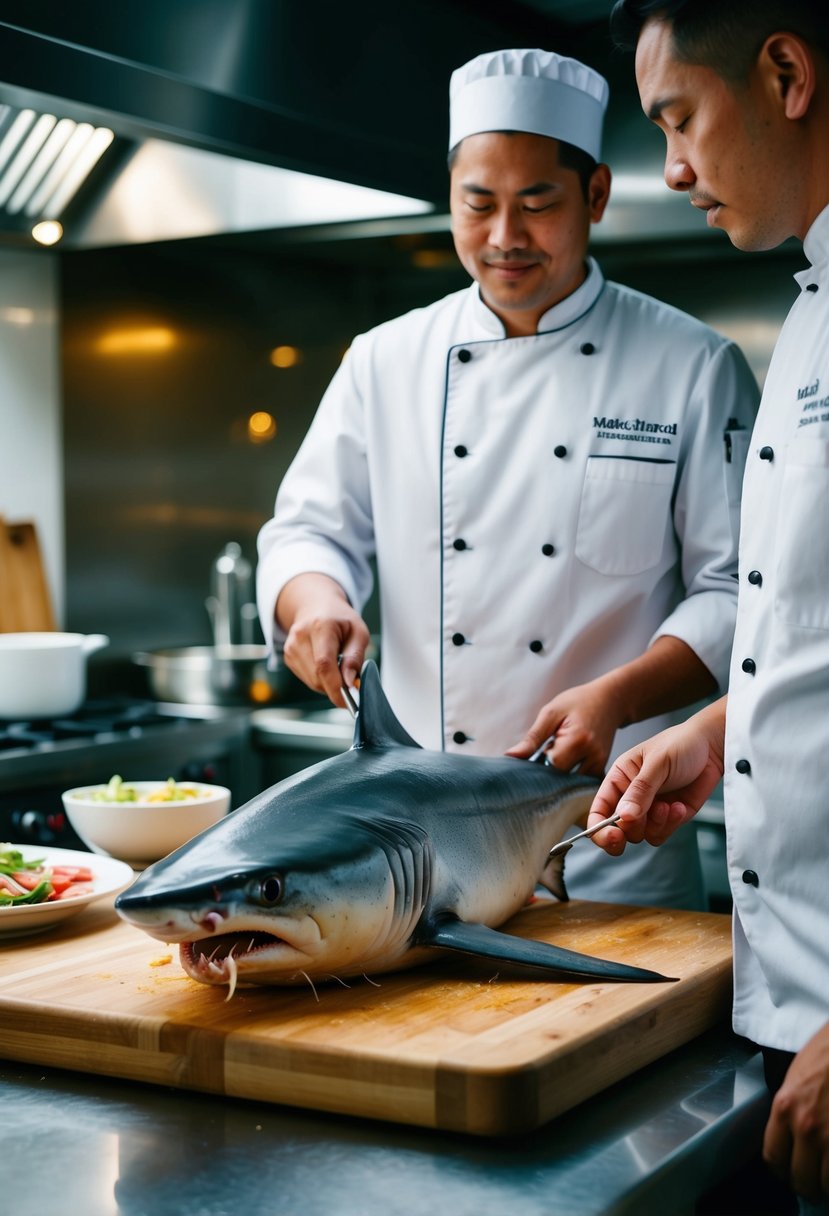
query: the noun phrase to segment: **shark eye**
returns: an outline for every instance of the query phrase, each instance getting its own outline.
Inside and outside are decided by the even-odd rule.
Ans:
[[[266,877],[262,879],[258,886],[257,895],[259,901],[263,906],[272,907],[279,903],[282,897],[283,891],[283,885],[281,877],[275,874]]]

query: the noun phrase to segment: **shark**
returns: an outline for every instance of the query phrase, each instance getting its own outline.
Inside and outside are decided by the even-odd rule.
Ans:
[[[626,982],[668,982],[658,973],[512,935],[499,929],[543,885],[560,900],[567,899],[562,858],[549,859],[550,847],[585,816],[598,783],[592,777],[560,772],[545,761],[451,753],[423,748],[410,737],[388,703],[375,662],[367,660],[361,672],[352,748],[281,780],[145,871],[114,902],[119,916],[158,940],[179,946],[180,963],[189,977],[208,985],[228,985],[228,1000],[238,984],[295,985],[370,976],[412,967],[453,952],[561,983],[580,978]]]

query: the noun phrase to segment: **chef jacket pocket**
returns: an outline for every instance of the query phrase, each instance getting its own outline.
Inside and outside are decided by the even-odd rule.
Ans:
[[[780,498],[780,508],[777,523],[777,556],[775,608],[779,619],[792,626],[825,630],[829,628],[829,530],[825,523],[826,504],[829,499],[829,440],[801,435],[787,446]]]
[[[636,575],[655,566],[662,557],[666,530],[670,517],[670,508],[675,472],[675,462],[622,457],[589,457],[587,464],[579,512],[575,553],[582,562],[600,573],[608,575]]]

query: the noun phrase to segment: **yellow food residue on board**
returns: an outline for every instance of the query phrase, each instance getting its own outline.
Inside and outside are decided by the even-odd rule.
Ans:
[[[164,966],[170,964],[172,961],[172,954],[166,954],[168,955],[161,956],[156,959],[151,960],[148,965],[154,968]]]
[[[191,984],[196,987],[186,974],[182,973],[168,975],[164,974],[154,974],[147,982],[140,982],[135,985],[135,990],[141,993],[155,996],[163,992],[183,988],[188,989]]]

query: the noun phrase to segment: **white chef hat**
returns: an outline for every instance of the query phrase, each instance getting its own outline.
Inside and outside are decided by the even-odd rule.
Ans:
[[[552,137],[580,147],[596,160],[600,161],[602,125],[609,94],[608,82],[597,72],[576,60],[538,49],[509,49],[481,54],[453,72],[450,81],[450,150],[468,135],[494,131],[522,131]]]

